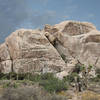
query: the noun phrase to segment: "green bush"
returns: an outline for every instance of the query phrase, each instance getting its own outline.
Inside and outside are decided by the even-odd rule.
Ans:
[[[94,82],[100,82],[100,75],[95,76],[97,77],[92,78],[90,79]]]
[[[53,78],[49,80],[42,80],[39,84],[45,88],[45,90],[46,90],[51,93],[54,92],[59,92],[63,90],[67,90],[67,85],[64,81],[60,80],[57,79],[57,78]]]
[[[43,73],[45,74],[41,74],[42,81],[43,80],[49,80],[54,79],[54,74],[52,73]]]
[[[3,84],[3,88],[7,88],[11,86],[9,85],[12,83],[8,82]]]
[[[41,81],[41,75],[37,74],[33,75],[30,75],[29,80],[32,81],[37,82]],[[26,79],[28,79],[27,76]]]
[[[29,78],[30,81],[33,81],[38,82],[42,80],[49,80],[53,78],[54,78],[54,77],[53,73],[43,73],[45,74],[39,74],[41,75],[37,74],[32,75],[32,73]],[[27,76],[26,79],[28,79]]]
[[[64,81],[57,79],[59,78],[54,77],[53,73],[46,73],[39,75],[37,74],[32,77],[29,78],[31,81],[38,82],[40,86],[42,86],[49,92],[56,92],[60,91],[65,90],[67,89],[67,85]]]
[[[16,82],[12,82],[11,81],[7,82],[3,84],[3,88],[16,88],[20,85]]]
[[[63,81],[68,82],[68,83],[75,82],[75,77],[78,77],[79,79],[79,75],[75,72],[74,72],[69,75],[65,77],[64,77]]]
[[[48,92],[58,92],[64,90],[68,89],[67,88],[67,84],[62,80],[57,79],[59,78],[53,77],[55,76],[51,73],[46,73],[41,75],[41,80],[39,84],[45,88]]]
[[[0,73],[0,80],[6,80],[7,78],[7,74]]]
[[[73,72],[79,73],[83,71],[84,69],[85,71],[85,66],[79,63],[78,64],[77,63]]]

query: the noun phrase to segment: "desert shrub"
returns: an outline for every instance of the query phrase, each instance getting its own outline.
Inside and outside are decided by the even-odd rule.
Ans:
[[[30,76],[29,80],[31,81],[38,82],[40,86],[43,86],[45,90],[46,89],[48,92],[52,93],[50,92],[56,92],[60,91],[65,90],[67,89],[67,85],[63,80],[59,80],[59,79],[55,77],[53,73],[46,73],[42,74],[38,75],[40,74],[36,74],[32,76]]]
[[[10,86],[10,82],[5,83],[3,84],[3,88],[8,88]]]
[[[41,74],[42,81],[43,80],[49,80],[54,79],[54,74],[52,73],[43,73],[45,74]]]
[[[51,93],[54,92],[63,91],[61,90],[66,90],[67,88],[67,84],[62,80],[57,79],[59,78],[53,77],[55,76],[51,73],[44,73],[46,74],[41,74],[40,77],[41,77],[39,81],[39,85],[44,87],[44,89]]]
[[[37,82],[41,81],[41,75],[37,74],[33,74],[35,75],[30,75],[29,80],[32,81]],[[28,79],[27,76],[26,79]]]
[[[0,80],[6,80],[4,79],[8,80],[12,79],[13,80],[18,80],[16,79],[21,80],[25,79],[26,75],[27,74],[19,74],[12,72],[9,73],[5,74],[1,73],[0,76]],[[17,79],[17,77],[18,77],[18,78]]]
[[[85,69],[84,65],[83,65],[79,63],[77,65],[76,63],[75,69],[72,71],[78,73],[84,71],[82,70],[86,70]]]
[[[7,74],[0,73],[0,80],[3,80],[7,79]]]
[[[14,82],[13,85],[14,88],[18,88],[19,84],[16,82]]]
[[[100,75],[98,75],[96,77],[89,79],[93,82],[100,82]]]
[[[9,81],[4,83],[3,84],[3,88],[16,88],[20,85],[16,82],[13,82]]]
[[[91,65],[89,65],[88,68],[90,70],[94,67]]]
[[[64,90],[68,89],[67,88],[67,84],[63,81],[53,77],[53,78],[45,80],[42,80],[39,84],[44,87],[47,91],[51,93],[54,92],[58,92]]]
[[[63,81],[68,82],[68,83],[75,82],[75,77],[78,77],[79,79],[79,77],[78,73],[74,72],[69,75],[65,77],[64,77]]]
[[[27,77],[28,73],[19,73],[21,74],[16,74],[15,79],[16,80],[22,80],[27,79]]]
[[[31,73],[18,73],[18,74],[14,72],[11,72],[6,74],[0,73],[0,80],[6,80],[4,79],[8,80],[12,79],[13,80],[21,80],[28,79],[31,75],[32,77]],[[28,76],[29,76],[29,77],[28,78]]]

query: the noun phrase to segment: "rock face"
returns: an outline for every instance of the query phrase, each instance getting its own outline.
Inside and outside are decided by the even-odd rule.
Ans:
[[[100,70],[100,32],[96,30],[95,26],[94,26],[90,23],[82,22],[84,23],[71,21],[66,21],[64,22],[63,22],[59,24],[53,26],[47,25],[45,26],[44,31],[45,35],[49,40],[55,47],[59,53],[65,61],[67,65],[67,70],[72,71],[72,70],[79,61],[81,64],[85,64],[86,66],[91,65],[95,66],[95,68],[99,68]]]
[[[61,77],[65,76],[63,75],[68,75],[68,72],[72,71],[76,64],[80,62],[81,64],[85,64],[86,66],[91,65],[96,66],[94,67],[100,69],[100,33],[96,28],[95,26],[90,23],[84,22],[66,21],[59,24],[53,25],[55,26],[46,25],[44,29],[42,31],[38,30],[29,30],[21,29],[14,32],[8,37],[7,38],[4,44],[0,45],[0,72],[5,73],[7,73],[13,71],[18,73],[35,72],[43,72],[41,73],[49,72],[58,73],[57,75]]]
[[[82,22],[68,21],[63,21],[65,22],[61,22],[61,23],[54,26],[56,28],[60,30],[58,31],[65,33],[66,35],[66,33],[71,36],[78,35],[85,34],[91,31],[92,30],[96,30],[96,28],[93,24],[86,22]]]
[[[8,73],[7,69],[9,68],[9,71],[13,71],[12,70],[17,73],[37,72],[55,72],[53,73],[63,71],[65,67],[65,63],[64,62],[57,51],[56,50],[50,43],[47,38],[43,35],[42,35],[40,31],[36,30],[28,30],[22,29],[14,32],[7,38],[5,44],[0,46],[0,57],[2,61],[1,64],[3,66],[4,70],[0,69],[2,73],[3,71]],[[10,59],[10,63],[9,61]]]
[[[11,69],[12,63],[9,52],[7,45],[5,43],[1,45],[0,46],[0,73],[7,73],[11,72],[11,71],[12,67]]]

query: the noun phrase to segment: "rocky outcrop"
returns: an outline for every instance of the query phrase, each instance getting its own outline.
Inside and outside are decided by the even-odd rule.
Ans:
[[[56,50],[50,43],[46,37],[38,30],[28,30],[22,29],[14,32],[6,39],[5,44],[0,46],[0,57],[2,61],[0,61],[1,63],[1,67],[3,68],[0,68],[1,72],[8,72],[13,71],[17,73],[38,72],[51,72],[55,73],[64,70],[65,66],[65,64],[64,62],[57,51]]]
[[[44,31],[45,35],[54,46],[62,57],[66,64],[67,64],[67,69],[70,71],[68,72],[72,71],[72,70],[78,62],[79,63],[83,64],[87,66],[91,65],[96,67],[94,68],[99,68],[100,70],[100,33],[97,29],[96,31],[95,25],[94,27],[91,23],[83,22],[66,21],[64,22],[63,22],[59,24],[53,26],[47,25],[45,26]]]
[[[54,26],[55,28],[59,29],[59,31],[69,35],[71,36],[84,34],[90,32],[92,30],[96,30],[96,28],[93,24],[86,22],[70,21],[63,21],[65,22],[61,22],[61,23]]]
[[[86,65],[86,66],[91,65],[95,66],[96,69],[100,69],[100,33],[96,28],[95,26],[90,23],[84,22],[66,21],[59,24],[53,25],[55,26],[46,25],[42,31],[38,30],[31,30],[21,29],[14,32],[8,37],[7,38],[4,44],[0,45],[0,71],[3,73],[11,72],[13,71],[17,73],[37,72],[41,73],[50,72],[57,73],[57,76],[64,77],[62,76],[68,75],[68,73],[72,71],[76,64],[79,63]]]

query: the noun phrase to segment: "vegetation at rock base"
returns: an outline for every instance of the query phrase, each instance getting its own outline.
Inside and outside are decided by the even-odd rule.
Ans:
[[[56,77],[55,76],[53,73],[36,74],[30,73],[19,73],[21,74],[13,73],[3,74],[2,72],[0,75],[0,87],[3,83],[3,88],[7,89],[6,94],[5,92],[4,97],[7,97],[7,99],[10,94],[11,98],[18,98],[13,96],[15,95],[12,94],[11,96],[11,93],[13,90],[10,89],[16,89],[13,91],[17,92],[19,96],[19,90],[18,89],[22,87],[28,87],[26,86],[32,87],[37,84],[38,86],[39,87],[45,89],[41,91],[46,91],[49,95],[44,99],[39,99],[42,97],[38,97],[39,94],[35,91],[38,91],[31,90],[35,92],[30,96],[29,100],[34,100],[33,98],[35,98],[35,100],[48,100],[46,99],[51,100],[68,100],[66,99],[70,97],[70,95],[68,96],[63,96],[65,95],[67,90],[71,87],[76,86],[78,87],[78,91],[83,90],[87,90],[87,87],[89,83],[84,81],[83,78],[86,80],[90,81],[91,82],[95,82],[99,83],[100,81],[100,70],[96,70],[96,75],[97,73],[96,77],[88,79],[88,77],[85,77],[87,75],[88,76],[88,73],[83,74],[86,70],[86,69],[83,65],[77,64],[74,70],[69,75],[65,77],[61,80]],[[89,94],[89,92],[87,97],[86,94],[82,94],[82,100],[99,100],[97,95],[96,97],[94,94]],[[87,69],[87,71],[91,71],[92,66],[89,66]],[[16,99],[15,100],[19,100],[25,97],[20,96],[19,97],[20,98]],[[79,73],[82,73],[83,75],[84,76],[80,77]],[[9,89],[10,93],[8,96],[7,93]],[[25,95],[27,90],[25,90],[25,94],[23,91],[22,94],[23,96],[23,92]],[[79,83],[81,83],[81,87],[80,85]],[[26,99],[24,100],[28,100],[29,99]],[[14,99],[12,99],[10,100],[14,100]],[[83,87],[86,86],[85,88]],[[6,100],[5,98],[4,100]],[[61,95],[62,94],[64,95]],[[72,95],[71,96],[72,98]]]
[[[80,80],[81,80],[81,76],[80,78],[79,73],[85,70],[85,67],[78,64],[74,67],[76,68],[71,72],[73,73],[71,73],[65,77],[64,78],[63,80],[68,82],[69,84],[73,82],[75,82],[75,77],[79,79]]]
[[[1,85],[3,89],[4,88],[5,91],[0,99],[1,100],[8,100],[9,97],[10,99],[11,100],[66,100],[68,99],[64,96],[58,95],[55,93],[58,92],[62,91],[67,90],[67,82],[66,84],[63,80],[59,80],[59,79],[55,77],[53,73],[49,73],[39,74],[41,75],[37,74],[34,74],[34,75],[30,73],[22,74],[10,73],[8,74],[1,74],[0,77],[0,87]]]
[[[24,81],[28,82],[29,81],[34,83],[34,82],[39,84],[39,85],[44,87],[44,89],[51,93],[54,92],[58,92],[63,90],[67,90],[69,86],[73,83],[81,82],[82,85],[85,85],[86,88],[88,84],[87,80],[88,82],[89,80],[93,82],[100,82],[100,70],[96,70],[97,76],[93,78],[88,79],[88,73],[85,73],[86,69],[86,68],[85,69],[84,65],[77,64],[75,68],[72,73],[71,73],[67,76],[62,79],[64,80],[61,80],[55,77],[53,73],[36,74],[28,73],[22,73],[18,74],[13,72],[6,74],[0,73],[0,80],[16,80],[26,82]],[[9,84],[11,83],[4,84],[5,86],[3,87],[9,87],[10,85],[13,87],[17,88],[19,84],[18,85],[15,81],[15,83],[12,84],[14,85]],[[91,70],[92,66],[89,66],[87,69],[90,70]],[[83,75],[84,76],[80,77],[79,73],[81,72]]]
[[[47,91],[52,92],[58,92],[63,90],[67,90],[67,85],[64,81],[60,80],[56,79],[58,78],[53,78],[53,79],[42,81],[41,80],[40,85],[44,87]]]
[[[68,86],[72,86],[76,87],[76,90],[80,92],[84,90],[88,90],[86,89],[90,88],[91,84],[90,86],[91,83],[93,86],[94,82],[96,84],[100,84],[100,71],[98,68],[96,71],[96,76],[91,78],[91,75],[89,73],[93,67],[94,66],[89,65],[86,69],[86,67],[84,67],[84,65],[77,64],[75,68],[72,72],[72,74],[71,72],[68,76],[64,77],[63,81],[67,82],[68,84]],[[80,74],[81,72],[81,76]]]
[[[68,86],[67,87],[67,82],[66,82],[62,80],[60,80],[53,75],[53,73],[45,73],[40,75],[38,74],[34,74],[34,75],[30,73],[22,74],[10,73],[8,74],[1,74],[0,77],[1,75],[0,79],[3,80],[17,80],[17,81],[13,83],[7,82],[9,83],[4,84],[4,87],[12,87],[17,88],[20,82],[16,82],[19,81],[21,81],[25,83],[26,81],[26,85],[28,82],[38,83],[40,86],[44,87],[45,90],[51,93],[56,92],[62,91],[63,90],[67,90]]]

